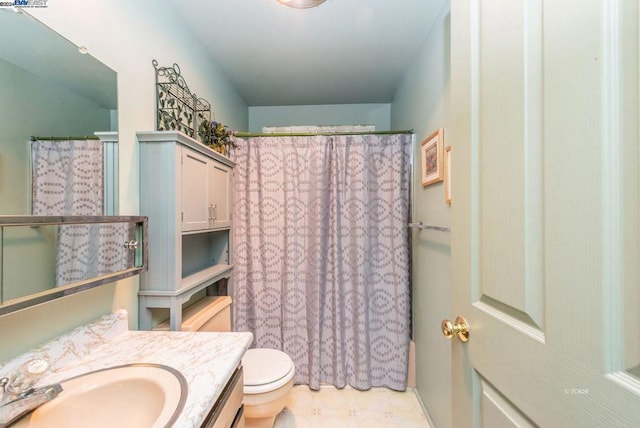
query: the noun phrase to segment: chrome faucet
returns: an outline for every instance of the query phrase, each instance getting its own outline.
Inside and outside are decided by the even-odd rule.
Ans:
[[[0,380],[0,386],[3,390],[2,398],[0,401],[0,428],[5,428],[26,414],[58,396],[62,389],[61,384],[54,384],[37,388],[30,388],[17,394],[7,391],[7,385],[10,379],[5,377]]]

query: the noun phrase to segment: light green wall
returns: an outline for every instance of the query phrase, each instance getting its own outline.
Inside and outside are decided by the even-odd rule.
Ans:
[[[136,131],[153,130],[155,126],[155,72],[151,64],[153,59],[166,66],[178,63],[192,91],[211,102],[217,118],[235,129],[248,129],[248,107],[224,76],[219,66],[212,61],[208,52],[188,31],[175,31],[183,26],[166,0],[155,0],[152,8],[148,2],[100,0],[57,0],[49,3],[47,8],[28,9],[29,13],[74,43],[88,47],[88,52],[118,73],[118,109],[120,185],[120,213],[124,215],[137,215],[139,210],[138,153]],[[124,308],[129,312],[130,328],[137,328],[137,304],[138,278],[134,277],[120,282],[80,293],[26,310],[0,317],[0,362],[13,357],[40,343],[116,309]]]
[[[414,64],[407,72],[391,106],[391,126],[395,129],[415,129],[413,188],[413,220],[440,226],[449,226],[451,207],[445,203],[444,183],[436,183],[423,189],[420,178],[419,151],[421,142],[438,128],[444,128],[444,146],[452,145],[452,155],[455,155],[455,142],[447,138],[447,131],[450,121],[449,97],[450,77],[450,6],[447,0],[444,5]],[[441,320],[456,315],[450,313],[451,304],[450,289],[450,234],[441,232],[413,230],[412,234],[413,248],[413,305],[414,339],[416,343],[416,388],[436,427],[451,427],[451,345],[442,335],[439,328]]]
[[[295,106],[269,106],[249,107],[249,132],[261,132],[263,126],[326,125],[375,125],[377,131],[390,131],[390,104],[344,104],[342,105],[317,105]]]

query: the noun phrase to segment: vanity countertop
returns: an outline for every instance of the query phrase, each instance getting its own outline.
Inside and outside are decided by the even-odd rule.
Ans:
[[[188,396],[183,410],[173,427],[199,427],[252,342],[252,333],[175,332],[129,331],[126,311],[121,310],[103,317],[92,323],[77,328],[16,358],[0,364],[0,377],[7,376],[11,371],[34,358],[45,358],[50,364],[49,370],[37,384],[42,385],[54,383],[95,370],[131,363],[151,363],[167,365],[181,372],[188,384]]]

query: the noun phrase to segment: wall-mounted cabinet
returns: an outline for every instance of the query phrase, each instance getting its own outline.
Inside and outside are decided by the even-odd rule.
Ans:
[[[194,150],[182,147],[182,196],[182,232],[200,230],[226,228],[230,226],[231,169],[228,165],[212,159]]]
[[[230,280],[233,267],[231,261],[231,198],[233,161],[181,133],[172,131],[138,132],[140,164],[140,212],[149,217],[149,269],[141,278],[139,297],[140,307],[140,328],[147,330],[153,327],[152,312],[153,308],[169,308],[171,330],[179,330],[182,320],[181,308],[194,294],[207,289],[213,284],[222,279]]]

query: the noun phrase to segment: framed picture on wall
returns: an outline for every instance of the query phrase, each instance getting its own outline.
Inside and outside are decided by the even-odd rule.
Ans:
[[[445,192],[445,200],[448,205],[451,205],[451,146],[447,146],[445,149],[444,164],[444,170]]]
[[[437,182],[444,181],[443,160],[444,155],[443,150],[443,129],[439,128],[421,143],[420,160],[421,158],[421,181],[423,187],[430,185]]]

